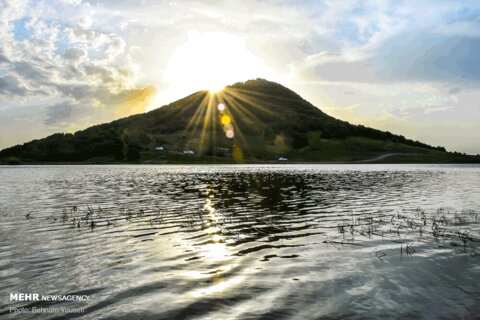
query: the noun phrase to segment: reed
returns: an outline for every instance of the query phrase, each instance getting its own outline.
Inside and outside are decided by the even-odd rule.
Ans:
[[[400,243],[400,257],[411,257],[425,246],[451,248],[457,254],[477,255],[479,241],[478,228],[479,214],[473,210],[449,210],[443,206],[432,212],[419,207],[412,210],[399,210],[395,211],[386,209],[340,212],[336,223],[320,217],[307,219],[304,215],[289,209],[275,210],[262,210],[252,212],[239,208],[231,211],[226,207],[215,208],[216,204],[212,201],[206,206],[193,207],[183,211],[177,211],[165,208],[161,204],[150,206],[107,208],[91,205],[80,206],[76,204],[50,214],[45,218],[49,223],[64,225],[76,230],[88,230],[92,232],[106,228],[114,228],[124,224],[140,224],[153,229],[177,227],[177,232],[192,233],[199,232],[212,228],[231,246],[250,241],[276,241],[300,236],[304,233],[296,234],[302,230],[324,230],[316,233],[323,233],[327,236],[324,243],[342,247],[349,245],[374,246],[373,252],[377,258],[384,258],[390,252],[374,248],[387,242]],[[25,218],[33,223],[42,223],[34,220],[33,211],[26,214]],[[299,217],[305,221],[301,224],[293,222]]]

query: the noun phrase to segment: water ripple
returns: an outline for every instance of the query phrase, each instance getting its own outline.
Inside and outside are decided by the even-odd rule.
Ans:
[[[322,165],[272,166],[253,165],[249,166],[42,166],[0,167],[0,316],[30,319],[34,317],[55,318],[58,314],[10,314],[9,308],[47,306],[84,307],[84,314],[68,314],[69,317],[170,319],[209,318],[275,319],[286,318],[356,318],[389,316],[431,318],[456,316],[470,318],[478,311],[480,287],[477,281],[480,271],[480,166],[446,166]],[[9,301],[9,293],[30,292],[44,294],[90,294],[93,300],[78,302],[34,303]]]

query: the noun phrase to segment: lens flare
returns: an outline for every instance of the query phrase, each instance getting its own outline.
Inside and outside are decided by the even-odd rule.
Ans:
[[[225,132],[229,131],[233,131],[233,128],[232,124],[228,124],[223,126],[225,127],[223,128]]]
[[[219,105],[218,103],[217,109],[221,112],[225,110],[226,106],[222,103],[220,103]]]
[[[226,131],[226,137],[230,139],[233,139],[234,137],[234,131],[232,130],[228,130],[230,131]]]
[[[227,125],[231,123],[231,119],[228,115],[224,115],[223,117],[222,115],[221,122],[223,125]]]

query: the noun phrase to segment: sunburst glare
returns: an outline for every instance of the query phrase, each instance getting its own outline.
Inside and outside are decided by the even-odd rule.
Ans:
[[[165,90],[168,95],[176,98],[196,90],[207,90],[212,93],[219,92],[227,85],[243,80],[260,77],[272,79],[277,78],[261,59],[255,56],[248,48],[244,38],[230,34],[219,32],[209,32],[205,33],[191,32],[185,42],[179,46],[169,58],[164,76],[170,87]]]
[[[195,111],[191,117],[182,135],[186,137],[184,147],[189,148],[196,145],[196,151],[200,154],[214,155],[222,151],[224,157],[226,151],[236,163],[244,163],[244,155],[250,153],[250,140],[242,132],[241,124],[246,122],[252,124],[260,122],[255,114],[267,114],[274,117],[278,117],[278,115],[272,113],[268,105],[264,106],[257,103],[255,97],[259,95],[259,92],[241,90],[231,86],[226,86],[221,91],[214,94],[204,94],[199,101]]]

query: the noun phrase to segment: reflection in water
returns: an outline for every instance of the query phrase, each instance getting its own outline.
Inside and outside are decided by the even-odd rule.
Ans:
[[[9,316],[8,307],[52,306],[85,307],[86,317],[163,318],[344,318],[385,317],[395,313],[402,317],[475,317],[479,303],[480,289],[475,279],[479,277],[480,168],[473,166],[322,166],[102,166],[0,167],[0,302],[0,316]],[[24,303],[7,300],[10,292],[37,292],[47,294],[69,294],[81,292],[93,295],[89,302]],[[24,318],[34,317],[23,313]]]

